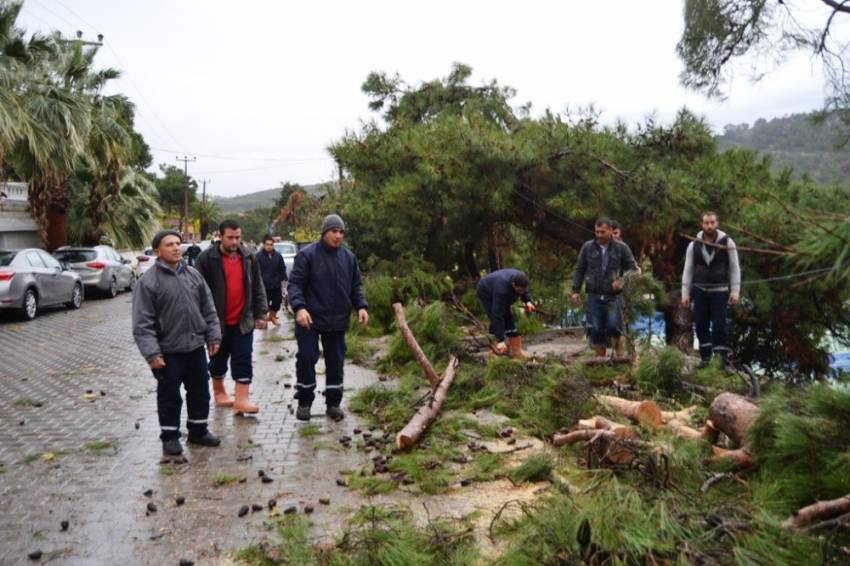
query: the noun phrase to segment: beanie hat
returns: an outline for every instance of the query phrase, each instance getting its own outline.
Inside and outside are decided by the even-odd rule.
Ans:
[[[339,215],[334,214],[330,214],[324,218],[321,231],[322,235],[323,235],[329,230],[336,228],[345,231],[345,225],[342,219]]]
[[[163,238],[170,235],[176,236],[180,239],[182,244],[182,238],[179,232],[172,230],[167,229],[158,231],[154,236],[152,242],[152,248],[156,250],[159,246]]]

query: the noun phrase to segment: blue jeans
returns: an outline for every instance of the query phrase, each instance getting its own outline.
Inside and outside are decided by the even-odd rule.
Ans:
[[[298,348],[296,359],[296,390],[295,397],[298,401],[299,406],[310,406],[315,398],[316,380],[315,366],[319,359],[319,338],[321,340],[326,370],[325,400],[328,407],[340,405],[343,393],[344,361],[346,349],[345,336],[345,331],[321,331],[313,329],[308,330],[296,324],[295,332]]]
[[[694,287],[692,289],[693,315],[699,346],[700,357],[705,361],[709,360],[713,353],[720,355],[724,362],[728,361],[729,352],[728,343],[728,323],[727,316],[729,295],[729,291],[707,291]]]
[[[591,342],[593,346],[600,347],[607,347],[609,338],[617,339],[621,334],[621,321],[619,303],[617,296],[608,295],[588,294],[588,307],[591,329]]]
[[[229,359],[232,376],[235,382],[251,384],[253,376],[252,363],[253,341],[253,331],[242,334],[238,325],[227,325],[218,353],[209,362],[209,372],[213,378],[223,378],[227,372]]]

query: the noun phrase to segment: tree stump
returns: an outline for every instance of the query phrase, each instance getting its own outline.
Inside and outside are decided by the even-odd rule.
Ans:
[[[709,418],[712,428],[725,434],[739,447],[745,444],[747,430],[755,420],[759,412],[759,407],[742,396],[732,393],[726,392],[717,396],[712,402],[709,409]]]

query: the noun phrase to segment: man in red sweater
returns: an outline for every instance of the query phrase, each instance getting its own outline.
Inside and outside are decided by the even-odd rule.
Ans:
[[[196,266],[206,281],[211,291],[221,326],[222,342],[219,352],[210,360],[209,369],[212,380],[216,406],[232,407],[237,414],[251,414],[259,412],[257,406],[249,402],[249,390],[253,377],[252,358],[254,329],[265,329],[268,304],[258,262],[241,241],[241,228],[235,220],[224,220],[219,227],[221,241],[203,252],[198,258]],[[228,359],[235,385],[235,400],[227,394],[223,382],[228,368]]]

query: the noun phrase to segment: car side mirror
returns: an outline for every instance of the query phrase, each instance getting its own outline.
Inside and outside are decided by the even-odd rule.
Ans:
[[[124,258],[122,258],[121,262],[126,265],[131,263],[131,260]]]
[[[70,268],[68,263],[64,262],[60,262],[60,267],[61,271],[70,271]]]

